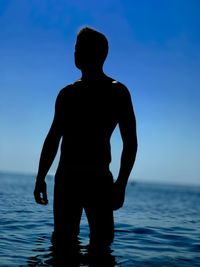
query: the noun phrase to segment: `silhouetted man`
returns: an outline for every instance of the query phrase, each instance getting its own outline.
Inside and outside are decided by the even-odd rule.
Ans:
[[[94,248],[102,248],[109,247],[113,240],[114,232],[113,211],[121,208],[124,202],[125,191],[129,175],[134,164],[137,148],[136,125],[130,94],[127,88],[122,84],[105,75],[103,71],[103,64],[107,56],[108,50],[108,42],[105,36],[99,32],[86,27],[78,33],[75,48],[75,61],[76,67],[80,69],[82,73],[81,79],[67,86],[59,92],[55,106],[55,114],[52,125],[46,138],[42,149],[34,193],[36,202],[40,204],[47,204],[47,198],[45,178],[50,167],[55,157],[61,138],[62,138],[60,161],[55,176],[54,199],[54,231],[53,240],[55,244],[63,243],[72,245],[76,244],[79,231],[79,226],[83,208],[85,210],[90,229],[90,246]],[[109,168],[111,157],[110,138],[117,124],[119,127],[123,143],[123,148],[121,158],[121,164],[117,180],[113,183],[113,178]]]

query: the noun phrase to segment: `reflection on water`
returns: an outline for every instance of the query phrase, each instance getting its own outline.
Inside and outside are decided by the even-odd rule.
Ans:
[[[100,251],[91,251],[87,245],[81,245],[81,243],[75,248],[73,250],[65,247],[66,246],[62,245],[58,248],[57,248],[52,245],[47,248],[46,245],[47,237],[43,236],[39,236],[35,243],[35,246],[32,253],[36,256],[32,256],[27,259],[27,265],[31,267],[42,266],[62,267],[63,266],[77,267],[82,266],[97,267],[104,266],[111,267],[115,266],[116,262],[115,263],[115,258],[112,254],[112,250],[99,252]]]

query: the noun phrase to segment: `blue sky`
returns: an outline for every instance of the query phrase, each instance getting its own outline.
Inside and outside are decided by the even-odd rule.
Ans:
[[[74,45],[77,31],[83,26],[88,25],[104,33],[109,38],[110,50],[109,55],[104,68],[105,72],[123,83],[128,87],[131,93],[137,119],[139,149],[134,169],[130,179],[152,181],[200,184],[200,87],[200,36],[199,32],[200,24],[200,2],[196,0],[137,0],[103,0],[99,1],[53,0],[0,0],[0,120],[1,124],[0,139],[0,170],[36,173],[42,144],[50,126],[53,115],[55,98],[61,88],[79,78],[80,74],[74,65],[73,56]],[[111,168],[115,177],[117,176],[122,146],[118,130],[116,130],[112,138],[112,145],[113,159]],[[49,172],[55,172],[58,156]]]

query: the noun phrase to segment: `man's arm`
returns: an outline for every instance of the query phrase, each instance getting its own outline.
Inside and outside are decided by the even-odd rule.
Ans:
[[[36,177],[36,180],[34,193],[35,201],[39,204],[44,204],[44,205],[48,203],[46,187],[45,178],[52,164],[57,152],[59,144],[62,134],[60,122],[60,106],[59,95],[56,102],[55,113],[54,118],[50,129],[44,142],[43,147],[41,153],[39,164],[38,173]]]
[[[122,207],[124,202],[126,186],[135,161],[137,150],[137,140],[136,125],[136,121],[132,103],[130,94],[126,88],[123,95],[121,100],[119,122],[119,127],[122,139],[123,145],[120,168],[118,177],[114,185],[114,211]]]

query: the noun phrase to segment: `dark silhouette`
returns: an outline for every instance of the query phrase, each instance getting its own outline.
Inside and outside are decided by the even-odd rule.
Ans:
[[[114,238],[114,230],[113,211],[121,208],[124,202],[125,192],[126,187],[129,176],[134,164],[137,148],[136,125],[134,112],[129,91],[124,85],[105,75],[103,71],[103,64],[107,56],[108,50],[108,42],[105,36],[99,32],[86,27],[78,33],[75,48],[75,61],[76,67],[80,69],[82,73],[81,79],[61,90],[57,98],[55,108],[55,115],[51,127],[43,145],[35,187],[34,194],[36,202],[40,204],[48,204],[45,178],[57,152],[60,140],[62,139],[60,160],[55,177],[54,200],[54,231],[52,240],[56,247],[63,243],[67,249],[78,246],[78,242],[79,226],[83,208],[87,216],[90,229],[90,251],[102,251],[108,249]],[[115,182],[109,169],[111,158],[110,138],[114,130],[118,124],[123,142],[123,148],[121,158],[121,164],[119,174]]]

